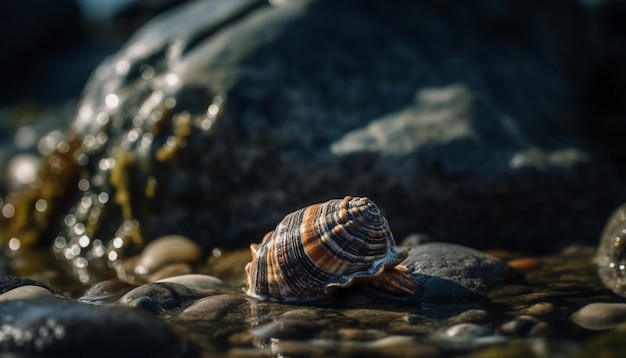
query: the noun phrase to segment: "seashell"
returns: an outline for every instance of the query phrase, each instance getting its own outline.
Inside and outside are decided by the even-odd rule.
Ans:
[[[626,298],[626,204],[623,204],[614,211],[609,218],[602,232],[597,252],[594,259],[595,262],[598,266],[598,274],[605,286],[611,289],[617,294]]]
[[[276,301],[303,302],[327,299],[337,288],[349,286],[355,282],[364,282],[395,293],[414,295],[417,282],[407,271],[405,267],[397,265],[407,257],[409,249],[400,251],[396,250],[394,239],[387,221],[375,204],[367,198],[347,196],[343,199],[336,199],[303,208],[286,215],[273,231],[266,234],[260,244],[251,244],[252,261],[246,265],[247,287],[247,294],[258,299]]]

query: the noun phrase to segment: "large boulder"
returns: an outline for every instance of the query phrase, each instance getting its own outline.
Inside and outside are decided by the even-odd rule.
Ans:
[[[605,217],[621,198],[611,169],[586,141],[577,103],[585,67],[584,15],[576,2],[501,1],[404,1],[389,3],[373,0],[287,2],[283,7],[255,0],[208,0],[192,2],[149,22],[134,35],[122,50],[97,68],[87,86],[69,134],[52,160],[73,171],[47,170],[48,179],[57,179],[58,190],[33,189],[29,205],[18,207],[13,221],[4,227],[5,237],[55,237],[60,223],[62,233],[54,245],[67,258],[104,256],[101,242],[116,237],[112,259],[125,248],[171,232],[186,235],[209,247],[245,245],[257,241],[288,212],[308,204],[349,195],[368,196],[380,206],[398,238],[417,230],[440,239],[479,247],[494,246],[548,249],[568,240],[595,240]],[[31,208],[41,195],[60,211],[50,216]]]

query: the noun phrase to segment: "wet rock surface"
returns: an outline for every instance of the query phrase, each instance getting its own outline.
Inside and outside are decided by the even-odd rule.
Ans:
[[[186,350],[182,339],[164,322],[148,314],[129,308],[109,306],[97,306],[68,301],[48,299],[46,300],[20,300],[0,304],[0,324],[1,328],[0,347],[3,352],[19,354],[37,354],[71,356],[87,354],[96,357],[180,357]]]
[[[152,313],[157,313],[165,310],[169,310],[181,307],[191,300],[194,296],[190,289],[183,285],[172,283],[154,283],[142,285],[134,289],[127,293],[119,299],[119,304],[130,307],[136,307]]]
[[[31,279],[9,275],[2,275],[0,278],[0,295],[17,288],[24,286],[38,286],[50,290],[46,285],[40,282]]]
[[[427,243],[410,248],[409,255],[401,264],[406,266],[419,283],[419,291],[416,295],[415,299],[420,302],[431,303],[436,303],[444,301],[456,301],[466,299],[478,299],[482,293],[492,288],[499,286],[508,279],[512,282],[514,278],[513,274],[508,267],[497,259],[474,249],[458,245],[446,243]]]
[[[112,345],[102,349],[102,356],[132,356],[138,348],[145,352],[167,351],[180,353],[182,339],[188,347],[187,358],[209,353],[230,356],[279,354],[353,356],[404,356],[418,354],[431,357],[466,356],[496,352],[509,355],[539,345],[546,346],[540,351],[533,351],[532,357],[549,357],[559,352],[581,352],[614,339],[611,335],[624,320],[623,299],[603,286],[592,261],[593,247],[572,247],[552,256],[533,257],[542,263],[522,271],[512,280],[505,263],[524,256],[514,252],[500,253],[501,261],[478,250],[447,243],[433,242],[412,247],[412,254],[422,252],[424,264],[407,264],[415,271],[428,272],[432,280],[454,280],[482,298],[474,300],[447,285],[432,284],[436,293],[427,293],[428,284],[418,303],[373,293],[369,289],[356,285],[336,291],[332,300],[307,304],[289,304],[260,301],[245,295],[243,271],[223,281],[215,277],[212,267],[221,267],[225,264],[243,267],[250,258],[237,252],[223,252],[198,269],[205,274],[175,276],[159,283],[129,284],[115,279],[84,285],[85,294],[72,296],[90,304],[58,298],[18,300],[0,303],[0,312],[12,312],[13,321],[1,322],[13,332],[30,332],[40,325],[44,334],[48,326],[72,328],[74,333],[56,337],[41,338],[41,348],[25,343],[18,346],[15,336],[7,336],[2,351],[29,352],[77,352],[98,337],[105,335],[116,342],[99,343]],[[113,354],[118,343],[133,347]],[[429,256],[442,256],[437,266]],[[50,323],[37,317],[55,320]]]

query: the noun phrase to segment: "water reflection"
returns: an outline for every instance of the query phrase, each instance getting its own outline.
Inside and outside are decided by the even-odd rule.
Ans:
[[[115,107],[116,109],[119,104],[119,98],[116,94],[112,93],[109,93],[105,98],[105,103],[108,107],[114,109]]]
[[[10,162],[8,166],[9,179],[14,182],[21,184],[28,184],[34,181],[37,175],[37,173],[40,163],[40,159],[34,155],[26,154],[21,154],[14,157]]]
[[[37,139],[37,133],[32,127],[26,126],[19,129],[16,133],[14,139],[15,143],[18,148],[25,149],[32,147],[36,143]]]

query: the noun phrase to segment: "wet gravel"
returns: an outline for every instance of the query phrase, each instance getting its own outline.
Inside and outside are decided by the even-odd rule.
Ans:
[[[591,348],[612,340],[626,321],[623,299],[603,286],[592,260],[595,248],[573,246],[555,254],[537,257],[502,251],[494,252],[504,264],[529,256],[540,263],[513,270],[513,274],[480,294],[480,299],[408,302],[374,292],[371,288],[355,286],[341,290],[328,301],[312,304],[285,304],[259,301],[245,295],[243,271],[219,279],[225,265],[243,267],[249,259],[243,252],[248,250],[218,251],[196,265],[197,273],[172,277],[156,283],[141,282],[146,277],[136,276],[133,284],[114,279],[81,283],[75,271],[32,272],[40,286],[33,286],[32,281],[16,280],[14,285],[24,289],[25,294],[0,305],[0,309],[11,309],[13,319],[3,321],[4,329],[12,328],[15,332],[36,329],[31,325],[47,323],[33,320],[33,315],[43,315],[65,327],[74,327],[87,319],[94,330],[80,333],[80,339],[94,340],[104,336],[114,344],[129,341],[141,346],[152,339],[151,335],[164,334],[177,343],[167,346],[188,357],[219,353],[223,356],[363,356],[424,356],[435,357],[458,356],[506,356],[522,354],[532,357],[550,357],[557,353],[563,356],[590,356]],[[132,333],[132,338],[119,338],[126,328],[116,331],[115,325],[122,324],[136,316],[141,320],[130,325],[156,324],[157,332]],[[76,350],[73,336],[67,335],[45,344],[40,352],[48,352],[57,347]],[[2,346],[21,352],[40,349],[32,345],[20,345],[13,336],[6,336]],[[55,261],[53,254],[43,251],[26,257]],[[57,292],[41,296],[44,284]],[[112,317],[99,312],[131,312]],[[116,271],[108,268],[100,276],[114,275]],[[110,322],[114,326],[104,331],[104,322]],[[75,317],[64,312],[68,309],[76,313]]]

